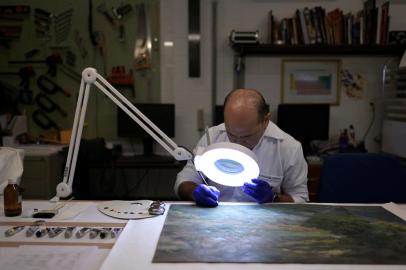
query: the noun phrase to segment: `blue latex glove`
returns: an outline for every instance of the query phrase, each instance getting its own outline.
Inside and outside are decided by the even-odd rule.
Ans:
[[[259,179],[252,179],[252,183],[250,183],[246,182],[242,187],[243,191],[255,199],[257,203],[261,203],[272,202],[274,195],[272,188],[267,182]]]
[[[199,184],[193,192],[192,196],[197,205],[204,206],[214,207],[218,205],[218,200],[220,193],[220,192],[216,187],[212,186],[208,186],[204,184]]]

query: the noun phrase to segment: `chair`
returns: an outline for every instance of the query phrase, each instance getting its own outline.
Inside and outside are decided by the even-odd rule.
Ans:
[[[338,203],[385,203],[389,202],[406,203],[406,175],[401,163],[395,156],[384,154],[362,153],[350,153],[346,154],[336,154],[325,157],[320,177],[319,202]]]

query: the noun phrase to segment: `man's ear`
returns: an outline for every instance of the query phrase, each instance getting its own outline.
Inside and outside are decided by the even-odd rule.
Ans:
[[[264,120],[266,122],[270,121],[271,117],[271,113],[269,112],[265,115]]]

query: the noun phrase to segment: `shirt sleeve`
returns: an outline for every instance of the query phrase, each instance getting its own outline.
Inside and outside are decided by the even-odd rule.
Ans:
[[[294,152],[289,159],[288,157],[287,167],[285,170],[284,178],[282,186],[283,193],[290,195],[293,199],[295,203],[303,203],[309,200],[308,196],[307,179],[308,166],[304,158],[303,151],[300,143]]]
[[[186,164],[184,168],[178,173],[174,187],[175,194],[176,194],[179,199],[179,197],[178,190],[180,185],[184,182],[193,182],[199,185],[199,184],[204,183],[203,182],[198,172],[197,172],[193,163],[190,159]],[[203,136],[199,141],[197,145],[193,151],[195,155],[198,147],[207,147],[206,139],[206,135],[203,135]]]

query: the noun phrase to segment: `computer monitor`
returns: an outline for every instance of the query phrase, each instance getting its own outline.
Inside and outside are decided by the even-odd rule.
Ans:
[[[216,105],[214,109],[213,118],[213,125],[218,125],[224,122],[223,107],[223,105]]]
[[[150,120],[169,137],[175,137],[175,104],[149,103],[137,103],[133,105],[138,109]],[[122,110],[118,108],[117,117],[117,133],[118,137],[135,138],[139,138],[143,139],[144,149],[144,155],[151,155],[153,152],[153,147],[152,149],[154,139],[141,127],[135,122]]]
[[[313,140],[325,140],[329,139],[329,126],[330,108],[329,104],[280,104],[278,107],[277,124],[281,129],[289,134],[302,143],[303,150],[305,155],[311,154],[310,147],[310,142]]]

